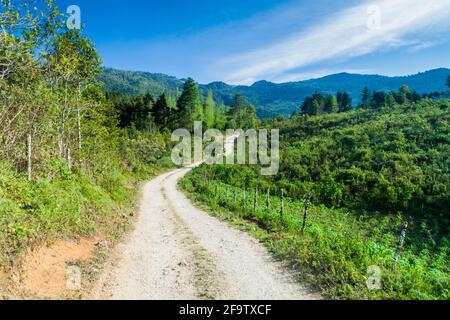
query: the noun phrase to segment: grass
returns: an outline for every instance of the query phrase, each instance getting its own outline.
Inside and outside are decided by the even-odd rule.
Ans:
[[[94,180],[85,173],[81,172],[55,177],[50,180],[42,178],[36,178],[34,182],[29,182],[23,174],[18,173],[15,169],[0,161],[0,267],[7,268],[25,249],[40,243],[49,243],[58,239],[69,239],[79,237],[90,237],[96,235],[111,239],[119,237],[128,226],[135,211],[136,198],[138,183],[143,177],[119,169],[111,171],[104,175],[98,180]],[[157,173],[156,169],[148,167],[144,178],[148,178]]]
[[[281,200],[279,196],[270,196],[270,209],[266,206],[267,195],[258,195],[258,206],[255,212],[253,207],[254,191],[247,191],[244,202],[244,190],[215,181],[207,182],[201,174],[201,169],[197,169],[187,175],[180,183],[181,188],[194,200],[205,205],[212,214],[250,232],[254,236],[260,239],[276,257],[293,265],[301,272],[302,278],[320,289],[326,297],[336,299],[404,299],[445,300],[449,299],[449,244],[447,240],[438,248],[417,243],[416,229],[413,223],[408,235],[398,262],[394,269],[394,254],[399,241],[403,221],[401,216],[360,215],[344,210],[329,209],[323,206],[311,206],[306,228],[302,233],[303,217],[306,202],[284,198],[284,216],[280,215]],[[369,266],[378,266],[382,272],[382,289],[370,291],[366,283],[369,277],[368,270]],[[228,202],[226,198],[227,187],[229,191]],[[234,203],[234,190],[238,199]]]

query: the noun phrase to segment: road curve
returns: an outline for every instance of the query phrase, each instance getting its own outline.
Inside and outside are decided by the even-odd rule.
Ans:
[[[192,205],[185,195],[177,189],[177,183],[191,168],[183,168],[161,175],[145,185],[141,202],[140,213],[134,229],[125,242],[116,248],[113,260],[106,269],[94,293],[96,299],[152,300],[167,299],[171,300],[212,299],[272,300],[283,299],[318,299],[317,295],[311,293],[296,281],[291,273],[276,262],[260,243],[245,233],[241,232],[218,220]]]

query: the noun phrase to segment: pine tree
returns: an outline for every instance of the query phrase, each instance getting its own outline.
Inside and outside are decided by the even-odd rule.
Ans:
[[[153,108],[153,114],[154,120],[156,124],[159,128],[167,128],[171,113],[171,110],[168,104],[168,102],[165,94],[162,94],[158,99],[155,104]]]
[[[385,106],[389,107],[389,108],[393,107],[396,103],[395,97],[393,93],[392,92],[388,94],[387,94],[385,98]]]
[[[223,102],[216,108],[215,117],[215,125],[217,129],[221,130],[225,129],[226,123],[225,108],[225,104],[224,106]]]
[[[362,92],[362,97],[361,102],[362,100],[362,106],[366,108],[369,106],[370,96],[370,92],[368,87],[364,87],[363,91]]]
[[[215,124],[216,103],[215,103],[212,90],[209,90],[209,91],[204,104],[204,121],[207,128],[213,128]]]
[[[197,85],[193,79],[190,78],[185,82],[183,91],[180,97],[177,102],[177,115],[176,124],[181,128],[185,128],[189,130],[193,130],[194,121],[203,121],[203,107],[200,92]]]
[[[337,95],[337,100],[339,107],[339,112],[346,112],[352,110],[352,100],[348,93],[344,92],[338,92]]]
[[[243,119],[246,105],[244,95],[240,94],[236,94],[234,98],[234,102],[232,106],[230,108],[228,112],[229,117],[231,118],[230,121],[231,127],[238,128],[242,128]]]
[[[410,88],[406,85],[402,85],[400,88],[399,93],[399,103],[402,104],[403,104],[409,101],[409,99],[408,98],[411,93],[411,92]]]
[[[167,103],[168,106],[171,110],[176,109],[177,105],[177,97],[176,95],[168,94],[170,95],[166,95],[166,99]]]
[[[373,96],[371,105],[372,109],[376,109],[381,108],[385,105],[386,99],[386,93],[383,91],[377,91],[373,93]]]
[[[312,115],[312,109],[313,101],[314,101],[312,97],[306,97],[300,109],[300,113],[303,114],[308,115]]]
[[[338,105],[336,97],[332,95],[330,95],[325,98],[324,111],[326,113],[336,113],[338,110]]]

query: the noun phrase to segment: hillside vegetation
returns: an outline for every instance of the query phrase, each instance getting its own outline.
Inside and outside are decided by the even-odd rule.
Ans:
[[[241,220],[255,222],[262,233],[255,232],[276,254],[298,266],[299,270],[314,274],[310,281],[317,284],[330,296],[348,298],[430,299],[449,299],[449,238],[450,172],[450,134],[449,130],[450,104],[448,100],[435,101],[425,99],[415,102],[406,101],[402,104],[315,116],[299,115],[287,120],[280,119],[267,121],[261,126],[270,129],[281,128],[281,162],[279,175],[262,177],[257,166],[203,166],[187,176],[182,185],[192,197],[207,204],[218,216],[242,224]],[[366,287],[367,268],[374,264],[382,269],[383,290],[370,292]],[[394,254],[399,243],[404,222],[408,222],[404,247],[394,272]],[[312,203],[305,232],[301,232],[308,193]],[[281,193],[285,196],[284,215],[280,216]],[[256,211],[254,206],[255,190],[258,190]],[[268,209],[266,192],[271,195]]]
[[[36,1],[8,1],[0,13],[2,28],[0,35],[0,268],[7,267],[25,248],[56,239],[95,235],[112,236],[119,234],[134,212],[135,194],[138,181],[156,174],[165,165],[161,162],[168,149],[167,138],[156,131],[135,130],[131,127],[119,127],[116,112],[113,105],[101,90],[97,79],[101,71],[100,60],[91,41],[85,37],[80,30],[66,30],[64,18],[52,1],[39,1],[39,8],[33,9]]]
[[[318,91],[327,94],[335,94],[339,91],[346,91],[353,100],[353,106],[357,106],[361,102],[360,94],[364,87],[368,87],[372,91],[383,91],[387,92],[396,90],[402,85],[406,85],[420,94],[427,94],[433,92],[439,93],[446,91],[445,80],[450,74],[450,69],[441,68],[414,75],[402,77],[390,77],[375,75],[360,75],[343,73],[305,81],[275,84],[267,81],[260,81],[250,86],[235,86],[220,82],[215,82],[199,86],[202,93],[205,97],[209,90],[213,91],[217,103],[223,103],[228,106],[232,104],[237,93],[245,96],[248,102],[255,106],[259,117],[265,119],[275,117],[279,115],[290,116],[307,97]],[[185,80],[178,79],[167,75],[142,72],[124,71],[106,68],[100,77],[101,81],[104,82],[104,90],[132,96],[150,94],[157,97],[163,93],[167,95],[177,95],[177,87],[180,91]]]

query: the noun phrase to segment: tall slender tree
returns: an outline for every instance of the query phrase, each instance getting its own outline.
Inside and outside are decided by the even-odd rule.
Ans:
[[[168,123],[171,115],[171,110],[168,104],[168,102],[165,94],[162,94],[158,99],[155,104],[153,108],[152,112],[156,125],[160,128],[166,128],[168,127]]]
[[[362,107],[367,108],[369,106],[370,96],[370,91],[368,87],[367,86],[363,88],[361,101],[362,103]]]
[[[212,90],[209,90],[204,105],[204,121],[207,128],[213,128],[215,124],[216,103],[215,103],[214,99],[213,92]]]
[[[180,97],[177,102],[178,115],[178,119],[176,121],[177,125],[181,128],[185,128],[189,130],[193,130],[194,121],[203,121],[203,104],[202,104],[200,92],[197,85],[193,79],[190,78],[185,82],[183,91]]]
[[[347,92],[338,92],[337,95],[337,100],[339,107],[339,112],[346,112],[352,110],[352,100],[350,96]]]
[[[337,96],[331,95],[325,97],[324,110],[325,113],[336,113],[338,110],[338,105],[336,97]]]
[[[225,106],[222,101],[219,105],[218,107],[217,105],[215,116],[215,124],[216,128],[220,130],[225,129],[226,123],[225,109],[227,108]]]

